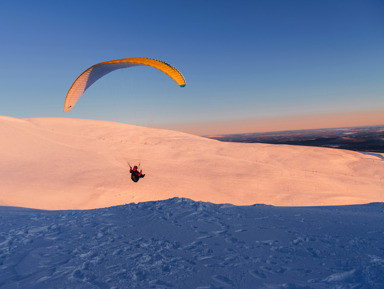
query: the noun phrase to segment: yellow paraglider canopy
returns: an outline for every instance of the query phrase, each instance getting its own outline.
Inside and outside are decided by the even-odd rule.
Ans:
[[[72,85],[67,94],[65,101],[64,108],[64,112],[69,112],[73,107],[84,92],[88,88],[95,82],[102,77],[107,74],[115,70],[128,67],[144,65],[153,67],[163,72],[172,78],[180,87],[184,87],[186,83],[183,76],[176,68],[169,64],[165,62],[153,59],[145,58],[124,58],[126,59],[121,59],[103,62],[94,65],[89,68],[82,73],[75,81]]]

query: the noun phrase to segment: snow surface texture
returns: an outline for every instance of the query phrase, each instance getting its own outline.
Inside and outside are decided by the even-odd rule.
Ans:
[[[193,201],[188,199],[173,198],[165,201],[139,203],[94,210],[74,211],[44,211],[0,206],[0,289],[29,288],[109,288],[206,288],[328,288],[384,288],[384,203],[376,203],[365,205],[326,207],[278,207],[262,205],[246,206],[221,205]]]
[[[0,116],[0,205],[56,210],[65,209],[92,209],[124,204],[167,199],[174,197],[183,197],[199,201],[240,205],[251,205],[257,203],[285,206],[331,205],[360,204],[384,201],[384,158],[382,154],[365,154],[349,151],[324,148],[261,144],[227,143],[173,131],[145,128],[125,124],[101,121],[59,118],[43,118],[21,119]],[[146,178],[134,184],[129,177],[128,163],[135,164],[141,162]]]

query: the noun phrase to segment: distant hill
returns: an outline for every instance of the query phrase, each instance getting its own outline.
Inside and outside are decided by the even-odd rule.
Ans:
[[[327,147],[345,149],[356,151],[371,152],[377,152],[384,153],[384,126],[369,126],[365,127],[340,128],[328,129],[322,129],[304,130],[288,131],[272,132],[258,133],[236,134],[217,136],[206,136],[209,138],[227,142],[256,143],[281,144],[299,145],[306,146]]]

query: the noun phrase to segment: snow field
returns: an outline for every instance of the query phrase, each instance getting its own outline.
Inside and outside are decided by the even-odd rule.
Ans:
[[[380,154],[365,154],[349,151],[325,148],[262,144],[226,143],[173,131],[146,128],[118,123],[91,120],[51,118],[34,118],[24,120],[0,116],[0,133],[2,137],[0,144],[0,205],[54,210],[102,208],[111,206],[181,197],[207,202],[241,205],[251,205],[257,203],[285,206],[333,205],[360,204],[384,201],[384,157]],[[130,180],[128,162],[132,165],[141,163],[146,177],[136,184]]]
[[[384,208],[382,203],[354,206],[322,207],[277,207],[262,205],[247,206],[219,205],[175,198],[164,201],[150,202],[93,210],[77,211],[44,211],[7,207],[0,207],[0,267],[1,271],[0,288],[182,288],[384,288],[384,226],[383,220]]]

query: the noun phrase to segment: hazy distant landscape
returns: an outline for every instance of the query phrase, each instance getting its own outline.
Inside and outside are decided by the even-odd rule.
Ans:
[[[218,136],[207,136],[210,138],[226,142],[258,143],[279,144],[284,144],[308,146],[327,147],[367,152],[377,152],[384,153],[384,126],[367,126],[365,127],[339,128],[327,129],[300,130],[290,131],[271,132],[259,133],[235,134]]]

